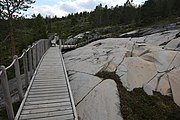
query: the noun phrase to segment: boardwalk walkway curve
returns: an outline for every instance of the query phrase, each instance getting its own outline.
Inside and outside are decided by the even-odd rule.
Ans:
[[[27,92],[27,95],[23,101],[19,111],[16,117],[16,120],[20,119],[21,120],[27,119],[50,120],[54,120],[55,119],[60,120],[73,119],[77,118],[77,117],[72,96],[70,88],[64,63],[61,52],[59,50],[58,46],[56,47],[51,47],[43,57],[43,58],[38,66],[37,72],[35,73],[34,78],[31,82]]]
[[[3,88],[5,101],[6,108],[8,115],[8,119],[13,120],[14,118],[14,113],[11,99],[10,95],[6,70],[10,68],[14,65],[15,67],[16,77],[18,85],[18,91],[20,99],[22,99],[22,102],[18,111],[16,115],[15,120],[25,120],[29,119],[40,120],[38,119],[47,120],[64,120],[68,119],[77,120],[77,115],[68,78],[64,62],[61,51],[61,41],[59,46],[54,47],[50,47],[50,40],[42,40],[35,44],[27,50],[24,50],[23,54],[19,58],[16,56],[13,61],[11,65],[7,67],[1,66],[0,69],[0,77]],[[22,90],[22,85],[21,80],[18,60],[23,59],[24,72],[26,81],[26,84],[28,87],[26,92],[24,96]]]

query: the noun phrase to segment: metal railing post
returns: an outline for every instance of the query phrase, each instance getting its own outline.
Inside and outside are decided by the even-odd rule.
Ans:
[[[5,66],[0,66],[0,71],[2,71],[2,73],[0,77],[1,82],[4,96],[5,101],[5,105],[8,117],[9,120],[13,120],[14,118],[14,113],[13,109],[12,102],[9,89],[8,80],[6,71]]]
[[[30,76],[30,80],[33,74],[33,70],[32,61],[32,50],[30,45],[28,47],[29,49],[28,54],[29,66]]]
[[[28,70],[28,68],[27,55],[25,48],[23,51],[25,53],[23,57],[23,64],[24,68],[25,80],[26,87],[28,87],[29,83]]]
[[[18,93],[19,95],[20,100],[24,99],[23,98],[23,91],[21,77],[20,70],[18,57],[16,54],[14,57],[15,61],[16,59],[14,66],[15,70],[15,74],[17,82]]]

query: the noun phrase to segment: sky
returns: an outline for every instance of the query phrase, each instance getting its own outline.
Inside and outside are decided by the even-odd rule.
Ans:
[[[90,12],[91,11],[95,9],[95,7],[101,3],[104,7],[106,5],[110,8],[111,6],[122,5],[127,1],[125,0],[36,0],[36,2],[31,6],[34,8],[29,9],[25,14],[30,17],[32,14],[36,14],[36,15],[40,13],[41,15],[45,17],[46,16],[54,16],[56,15],[58,17],[66,16],[70,13],[74,13],[86,11]],[[138,5],[144,3],[145,0],[133,0],[133,3]]]

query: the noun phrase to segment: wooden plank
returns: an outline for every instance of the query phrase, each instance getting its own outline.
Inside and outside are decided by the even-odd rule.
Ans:
[[[45,80],[43,81],[34,81],[33,84],[49,84],[54,83],[52,84],[57,83],[59,83],[64,84],[62,83],[66,84],[66,82],[61,80],[51,80],[47,81]]]
[[[51,103],[40,104],[30,105],[25,105],[23,109],[23,110],[27,110],[36,109],[42,108],[46,109],[47,108],[59,106],[59,107],[64,106],[71,106],[71,105],[70,101],[66,102],[59,102],[55,103],[57,102]]]
[[[50,91],[63,90],[69,90],[66,88],[51,88],[49,89],[31,89],[30,92],[37,92],[46,91]]]
[[[39,68],[39,70],[48,70],[51,71],[51,70],[62,70],[61,68],[62,66],[59,66],[57,67],[57,66],[53,66],[53,68],[52,68],[52,66],[49,65],[49,66],[42,66]],[[54,69],[53,68],[54,68]]]
[[[65,111],[57,111],[49,112],[41,113],[35,114],[37,113],[34,114],[30,114],[22,115],[21,114],[20,119],[30,119],[37,118],[35,119],[39,118],[43,118],[56,116],[60,116],[73,114],[72,111],[73,110],[67,110]]]
[[[42,69],[37,72],[40,74],[44,74],[42,73],[47,74],[51,74],[57,73],[62,74],[63,71],[61,70],[49,69],[50,72],[48,73],[47,72],[47,70],[46,69]],[[51,70],[52,70],[53,71],[51,71]]]
[[[49,73],[60,72],[54,69],[50,70],[52,71],[48,70],[49,71],[45,70],[41,70],[39,69],[38,73],[42,73],[46,74],[48,72]]]
[[[67,87],[66,85],[56,85],[52,86],[48,85],[50,86],[42,86],[40,87],[36,86],[32,86],[31,89],[39,89],[50,88],[54,88]]]
[[[64,74],[63,71],[57,71],[53,73],[44,73],[40,71],[38,73],[36,76],[48,76],[51,75],[50,77],[53,77],[52,75],[58,75],[59,76],[60,75],[60,76],[65,76],[63,75]],[[63,73],[63,74],[62,74]]]
[[[54,77],[46,76],[37,76],[34,78],[38,80],[47,79],[62,79],[62,80],[66,78],[63,76],[52,76]]]
[[[48,97],[50,96],[45,97],[41,97],[33,98],[27,98],[26,102],[27,100],[27,102],[36,101],[49,100],[62,99],[69,98],[69,95],[66,95],[62,96],[54,96]]]
[[[33,82],[33,84],[45,84],[58,83],[66,83],[66,81],[60,80],[56,79],[58,80],[38,80]]]
[[[36,86],[42,87],[40,86],[56,86],[58,85],[63,86],[67,84],[65,83],[50,83],[52,84],[45,83],[41,84],[43,83],[35,83],[33,84],[34,88]]]
[[[56,72],[59,71],[63,72],[62,71],[61,67],[63,66],[60,66],[56,67],[51,65],[49,66],[44,66],[39,68],[40,72],[42,69],[42,71],[45,70],[51,71],[56,70]]]
[[[29,95],[28,98],[39,97],[45,97],[50,96],[48,97],[53,96],[61,96],[68,95],[68,93],[52,93],[50,94],[41,94],[33,95]]]
[[[28,110],[23,110],[21,114],[23,115],[28,114],[40,113],[47,112],[59,111],[72,110],[72,107],[70,106],[64,106],[58,107],[60,106],[53,106],[55,107],[50,107],[45,109],[43,108],[34,109]]]
[[[43,69],[41,68],[47,69],[47,68],[51,69],[53,68],[49,65],[47,66],[43,65],[45,66],[40,66],[39,70],[40,69]],[[62,70],[61,67],[63,66],[54,66],[52,67],[56,70]]]
[[[31,105],[40,104],[51,103],[64,102],[69,102],[70,101],[69,97],[68,100],[66,97],[65,99],[51,100],[37,101],[31,101],[33,102],[29,101],[31,102],[26,102],[25,105]]]
[[[74,120],[74,118],[73,114],[71,114],[69,115],[58,116],[48,117],[44,118],[32,119],[30,120]]]
[[[61,65],[61,61],[57,61],[56,59],[56,61],[52,61],[48,60],[48,62],[44,62],[44,60],[41,67],[45,67],[47,66],[51,67],[48,65],[52,65],[57,68],[61,68],[62,64]],[[61,57],[57,58],[60,59],[60,58]]]
[[[37,75],[39,74],[39,75],[43,74],[41,75],[48,75],[46,74],[52,75],[56,74],[64,76],[62,73],[64,72],[60,70],[57,70],[50,73],[45,73],[46,72],[42,69],[43,70],[39,71]],[[47,70],[45,71],[47,72]],[[51,70],[50,69],[50,71],[51,71]],[[52,76],[51,75],[51,77],[52,77]]]
[[[68,93],[68,90],[56,90],[54,91],[33,91],[29,92],[29,95],[44,94],[48,94],[57,93],[61,94],[62,93]]]
[[[65,76],[60,73],[61,72],[55,73],[56,72],[52,73],[38,73],[37,77],[38,76],[51,76],[51,77],[55,75],[56,76]]]
[[[61,71],[56,70],[55,72],[55,70],[50,72],[49,73],[46,69],[46,71],[42,70],[43,71],[38,71],[38,74],[51,74],[49,75],[54,74],[58,74],[56,73],[62,74]],[[52,65],[51,67],[53,67]]]
[[[44,86],[48,86],[52,85],[50,86],[55,85],[66,85],[66,83],[59,83],[55,82],[57,83],[51,83],[53,84],[47,83],[34,83],[33,86],[40,86],[38,87]]]
[[[60,82],[58,83],[65,82],[65,83],[67,82],[63,79],[61,79],[57,78],[59,79],[37,79],[34,81],[35,83],[38,82],[47,82],[45,83],[51,82],[49,83],[56,82]]]
[[[47,63],[47,64],[53,64],[58,62],[58,63],[61,63],[61,62],[59,58],[61,57],[57,58],[57,59],[59,59],[59,61],[55,59],[50,59],[46,57],[43,62],[43,63]],[[59,61],[60,61],[60,62]]]
[[[50,64],[54,64],[59,63],[60,64],[61,63],[60,58],[61,57],[57,57],[52,59],[50,55],[49,57],[46,57],[43,62],[44,63]],[[49,63],[49,61],[50,61],[50,62]]]
[[[52,77],[47,75],[46,76],[44,75],[45,76],[39,75],[34,78],[38,81],[39,80],[43,80],[48,81],[45,79],[55,79],[64,80],[66,78],[64,76],[58,75],[60,76],[57,75]]]
[[[65,78],[55,78],[57,79],[49,78],[51,79],[45,78],[47,79],[37,79],[33,81],[36,82],[40,82],[43,81],[41,82],[48,81],[65,81]]]
[[[42,61],[44,62],[42,64],[46,66],[47,65],[60,64],[58,65],[62,66],[60,59],[60,56],[59,58],[56,58],[60,60],[50,60],[50,59],[46,61]],[[46,58],[45,57],[45,59],[46,59]]]

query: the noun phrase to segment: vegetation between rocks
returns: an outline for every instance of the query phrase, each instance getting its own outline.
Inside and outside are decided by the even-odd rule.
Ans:
[[[132,91],[127,91],[125,87],[122,84],[119,77],[115,72],[111,72],[101,71],[96,74],[98,77],[106,79],[111,79],[115,81],[117,85],[118,93],[119,91],[120,101],[120,105],[121,113],[124,119],[125,120],[179,120],[180,118],[180,107],[179,107],[174,103],[172,98],[168,96],[164,96],[157,92],[156,93],[155,91],[153,96],[149,96],[144,92],[142,88],[136,88]]]

